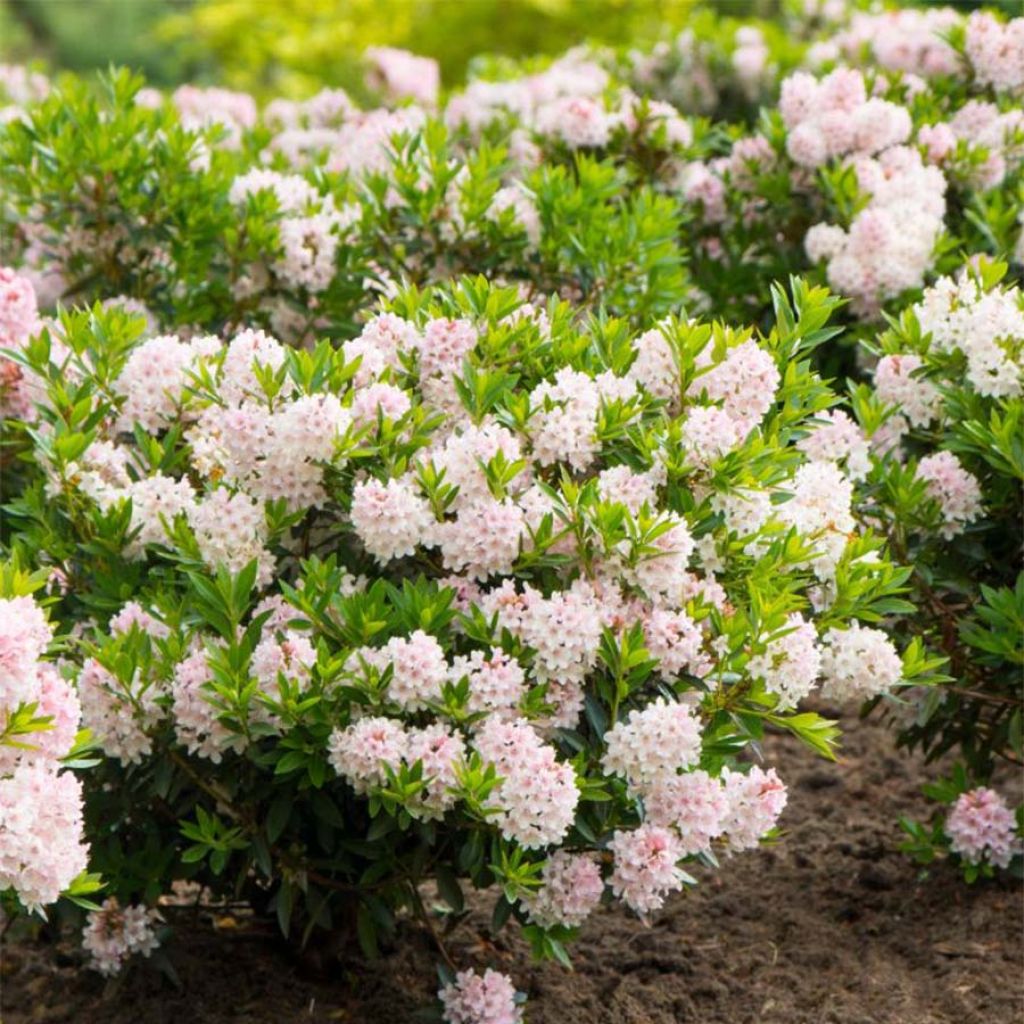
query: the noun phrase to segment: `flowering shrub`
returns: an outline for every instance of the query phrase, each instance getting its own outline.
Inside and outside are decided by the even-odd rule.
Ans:
[[[927,637],[948,659],[946,686],[908,691],[910,707],[899,715],[901,744],[922,747],[931,758],[956,750],[969,770],[946,803],[967,787],[967,778],[987,783],[1000,760],[1023,758],[1020,636],[1024,627],[1024,577],[1020,570],[1019,547],[1022,525],[1021,483],[1024,477],[1020,439],[1024,418],[1024,302],[1018,288],[1001,283],[1007,266],[982,260],[951,277],[941,278],[877,340],[873,387],[859,392],[862,421],[873,425],[874,465],[863,490],[866,516],[883,524],[892,549],[905,564],[912,565],[915,614],[900,621],[899,630]],[[907,824],[914,842],[925,843],[924,828]],[[996,856],[987,863],[1004,866]]]
[[[185,85],[164,96],[123,72],[93,84],[2,69],[0,333],[4,567],[0,580],[0,871],[7,905],[41,909],[64,893],[91,909],[84,941],[95,969],[108,974],[161,941],[156,903],[181,884],[246,900],[304,942],[318,929],[350,930],[370,955],[407,911],[427,920],[421,886],[431,881],[456,919],[467,887],[495,892],[494,928],[516,919],[538,955],[567,960],[565,944],[599,904],[619,901],[646,921],[701,871],[775,836],[788,790],[756,746],[767,728],[789,730],[827,757],[838,731],[801,702],[817,691],[833,703],[876,705],[895,722],[901,744],[961,758],[952,778],[927,790],[951,809],[927,826],[906,822],[909,850],[922,861],[951,853],[971,879],[1013,864],[1020,847],[993,769],[1022,751],[1021,395],[1024,312],[1018,288],[1024,192],[1020,22],[939,10],[849,14],[826,2],[789,17],[792,31],[734,22],[717,42],[703,15],[675,42],[627,52],[577,49],[545,64],[482,61],[463,90],[440,92],[433,64],[387,47],[369,54],[371,107],[338,88],[259,106],[249,94]],[[446,966],[440,997],[449,1021],[519,1021],[524,1011],[509,979]]]
[[[776,774],[736,757],[768,724],[790,729],[827,754],[834,726],[793,706],[818,683],[858,697],[890,689],[924,668],[916,643],[901,658],[872,623],[890,609],[908,574],[887,563],[877,538],[853,529],[850,487],[835,463],[807,454],[800,441],[835,397],[810,369],[806,355],[824,335],[833,299],[799,285],[769,336],[673,319],[636,337],[622,320],[582,318],[563,303],[524,304],[514,291],[467,279],[448,289],[402,293],[351,342],[299,352],[251,329],[227,339],[149,336],[141,319],[116,307],[61,315],[16,355],[37,398],[35,427],[13,433],[28,469],[9,507],[19,547],[58,580],[55,612],[74,634],[68,654],[85,725],[103,758],[85,777],[93,863],[121,903],[153,897],[179,877],[242,893],[275,911],[283,927],[315,928],[353,911],[367,951],[403,905],[419,905],[418,882],[432,876],[457,912],[463,883],[500,886],[497,923],[515,915],[541,954],[563,957],[562,943],[608,892],[645,917],[691,880],[679,862],[750,848],[772,831],[787,794]],[[106,968],[135,946],[99,918],[89,928],[95,959]],[[137,365],[167,366],[158,376],[137,372]]]

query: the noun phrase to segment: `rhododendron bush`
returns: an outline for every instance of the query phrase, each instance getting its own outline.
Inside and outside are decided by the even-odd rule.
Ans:
[[[891,548],[902,562],[913,565],[914,616],[901,620],[899,632],[932,634],[935,648],[947,657],[947,686],[906,691],[907,706],[896,711],[902,744],[921,747],[933,758],[955,749],[967,767],[928,791],[943,804],[965,799],[973,782],[989,780],[999,762],[1024,757],[1021,697],[1021,639],[1024,628],[1024,577],[1020,565],[1021,489],[1024,473],[1021,353],[1024,349],[1024,296],[1005,281],[1006,266],[981,259],[954,276],[940,278],[878,338],[872,388],[864,386],[857,396],[864,420],[878,424],[874,437],[879,454],[865,488],[866,508],[883,519]],[[957,842],[956,811],[943,824],[941,814],[931,829],[907,821],[908,848],[926,862],[951,842],[970,878],[984,864],[1005,866],[1012,848],[1013,824],[992,858]],[[993,790],[979,789],[999,803],[1009,824],[1013,816]]]
[[[340,88],[260,105],[248,94],[185,85],[164,96],[124,71],[93,81],[1,69],[0,401],[4,503],[0,584],[0,883],[7,906],[42,911],[63,893],[89,910],[83,946],[102,974],[158,949],[168,907],[187,898],[242,900],[300,943],[330,929],[355,936],[368,956],[411,914],[433,927],[431,883],[453,927],[472,887],[493,898],[495,930],[515,921],[539,955],[568,962],[567,942],[600,904],[618,902],[648,922],[674,894],[777,833],[788,790],[760,747],[765,731],[788,731],[830,757],[839,732],[814,701],[886,715],[899,743],[958,760],[927,792],[948,807],[927,825],[904,822],[915,857],[955,856],[970,880],[1019,863],[1021,824],[999,791],[998,762],[1022,758],[1021,552],[1024,164],[1024,21],[938,10],[851,14],[835,4],[808,4],[789,35],[750,23],[712,42],[714,18],[651,50],[576,49],[549,63],[481,61],[466,86],[443,92],[429,61],[386,48],[367,55],[379,107],[361,107]],[[514,984],[496,971],[459,970],[436,935],[444,966],[440,999],[450,1022],[522,1020]]]
[[[829,296],[795,285],[795,307],[779,293],[788,326],[760,335],[675,318],[636,336],[622,320],[582,318],[565,303],[524,304],[513,291],[468,279],[449,289],[402,294],[348,343],[295,351],[252,329],[229,338],[146,336],[143,319],[117,308],[65,314],[42,329],[20,357],[38,417],[15,443],[27,465],[22,493],[8,505],[17,551],[52,571],[55,616],[65,623],[82,720],[103,760],[86,774],[92,864],[124,906],[186,877],[275,909],[283,928],[326,926],[353,911],[368,950],[400,906],[419,904],[418,881],[435,877],[452,909],[461,910],[460,882],[499,887],[497,918],[518,917],[541,952],[564,957],[561,943],[608,892],[645,918],[692,879],[679,862],[746,850],[772,831],[787,794],[775,771],[737,756],[768,724],[791,729],[824,753],[836,731],[829,722],[794,706],[820,683],[839,700],[887,691],[925,667],[914,643],[903,658],[873,623],[893,607],[908,573],[891,567],[873,534],[855,531],[851,486],[837,465],[804,451],[819,414],[836,399],[810,368],[806,354],[828,335]]]

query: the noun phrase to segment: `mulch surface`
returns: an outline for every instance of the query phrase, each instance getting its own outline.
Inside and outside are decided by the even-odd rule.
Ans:
[[[1024,889],[1012,879],[965,886],[949,866],[937,865],[928,876],[897,851],[899,815],[922,817],[927,811],[919,786],[935,773],[918,759],[893,751],[891,735],[874,722],[847,721],[841,763],[827,765],[787,736],[770,737],[766,754],[791,788],[782,823],[788,834],[779,846],[743,854],[701,875],[701,885],[671,901],[650,928],[618,909],[595,913],[571,950],[576,971],[534,962],[511,928],[492,938],[488,933],[490,901],[484,897],[450,940],[457,961],[506,970],[529,996],[528,1024],[991,1024],[1024,1020]],[[339,958],[316,948],[301,960],[284,950],[269,927],[248,918],[189,913],[178,917],[166,952],[181,982],[178,988],[145,963],[110,983],[87,969],[73,943],[11,937],[4,946],[1,965],[3,1024],[328,1024],[398,1024],[414,1020],[436,991],[435,953],[424,930],[410,921],[393,949],[373,964]],[[1004,779],[1004,789],[1019,800],[1020,776]]]

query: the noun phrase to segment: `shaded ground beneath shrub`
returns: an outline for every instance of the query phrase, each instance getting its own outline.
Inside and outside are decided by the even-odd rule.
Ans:
[[[650,929],[616,909],[592,917],[573,951],[576,972],[534,963],[509,928],[494,940],[487,936],[490,904],[484,900],[451,940],[457,960],[502,966],[529,995],[529,1024],[983,1024],[1020,1020],[1024,1011],[1024,899],[1017,883],[981,883],[969,889],[941,865],[928,880],[896,850],[899,814],[923,815],[919,786],[929,776],[918,759],[893,752],[891,736],[874,723],[848,722],[841,764],[825,764],[788,737],[771,737],[766,752],[791,787],[783,845],[742,855],[670,905]],[[167,951],[183,984],[179,991],[154,971],[140,968],[110,984],[84,968],[73,946],[8,941],[2,955],[4,1024],[325,1024],[333,1021],[392,1024],[413,1020],[436,991],[435,954],[425,933],[410,923],[395,950],[373,965],[335,963],[325,968],[287,958],[269,932],[240,919],[205,917],[180,922]],[[1019,800],[1020,777],[1006,782]]]

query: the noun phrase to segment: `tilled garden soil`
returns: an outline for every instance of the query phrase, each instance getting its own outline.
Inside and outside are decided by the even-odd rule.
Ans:
[[[1024,1019],[1024,901],[1019,883],[987,881],[968,888],[945,866],[926,877],[897,851],[899,815],[923,815],[919,787],[931,774],[918,759],[893,752],[891,735],[872,722],[848,721],[842,760],[837,766],[820,761],[789,737],[771,737],[765,752],[791,786],[782,845],[738,856],[677,900],[648,929],[619,909],[594,914],[573,949],[575,972],[533,962],[510,928],[493,939],[487,932],[490,905],[484,900],[450,940],[457,961],[502,967],[528,995],[530,1024],[1004,1024]],[[290,958],[269,931],[246,919],[208,914],[180,918],[166,951],[180,979],[180,989],[146,966],[110,983],[85,969],[73,946],[7,941],[2,962],[4,1024],[322,1024],[337,1021],[365,1024],[399,1024],[417,1019],[436,991],[435,953],[424,931],[407,923],[394,949],[374,964]],[[1019,800],[1020,777],[1005,782]]]

